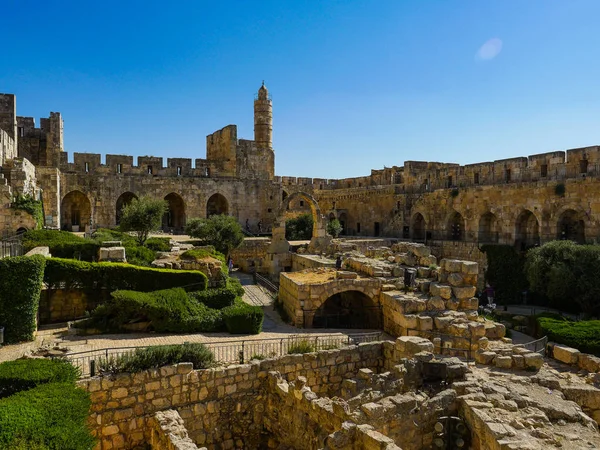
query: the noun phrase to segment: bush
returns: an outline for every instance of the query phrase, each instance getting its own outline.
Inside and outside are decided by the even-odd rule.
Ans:
[[[113,292],[109,301],[99,306],[92,312],[90,320],[83,325],[90,327],[97,327],[106,331],[119,331],[126,330],[126,324],[140,322],[150,322],[150,329],[159,332],[200,332],[219,331],[223,329],[223,320],[219,311],[210,309],[203,304],[191,299],[183,289],[176,288],[148,293],[122,290]]]
[[[200,291],[191,293],[190,296],[194,299],[210,308],[217,309],[221,309],[233,305],[237,295],[236,291],[228,287],[223,288],[208,289],[204,291]]]
[[[168,203],[163,200],[154,199],[149,197],[142,197],[138,199],[135,198],[128,204],[123,207],[121,214],[120,229],[123,231],[135,231],[137,238],[138,245],[143,245],[148,237],[149,233],[159,229],[164,215],[168,209]]]
[[[503,245],[484,245],[481,250],[486,254],[488,265],[485,275],[485,280],[494,288],[495,294],[495,303],[506,305],[516,303],[520,303],[522,294],[528,287],[528,283],[524,271],[524,258],[516,252],[513,246]]]
[[[195,369],[203,369],[211,367],[215,365],[215,359],[213,353],[204,345],[200,343],[185,343],[182,345],[177,345],[157,346],[137,349],[132,353],[106,359],[101,359],[98,364],[99,370],[105,373],[118,373],[123,372],[136,373],[145,370],[175,364],[182,362],[191,362]]]
[[[194,260],[196,261],[211,257],[217,259],[225,264],[226,262],[225,256],[221,253],[215,250],[213,246],[209,245],[198,248],[194,248],[186,251],[179,257],[182,259]]]
[[[243,296],[245,292],[243,287],[240,282],[239,279],[230,277],[227,280],[227,288],[235,292],[238,297],[242,297]]]
[[[63,382],[61,383],[49,383],[0,399],[0,449],[8,449],[81,450],[88,450],[94,447],[95,441],[86,426],[90,404],[89,393],[81,389],[76,388],[73,382]]]
[[[306,340],[302,340],[293,343],[288,350],[288,354],[299,354],[315,352],[317,348],[312,343]]]
[[[532,289],[548,298],[551,306],[564,311],[577,312],[581,311],[589,315],[598,315],[600,311],[600,304],[597,300],[600,296],[600,252],[600,245],[578,245],[571,241],[552,241],[538,248],[532,249],[527,253],[526,269],[527,277]]]
[[[80,377],[80,370],[65,360],[53,359],[24,359],[0,363],[0,398],[6,397],[18,392],[30,389],[39,385],[52,382],[74,382]]]
[[[146,240],[145,245],[148,248],[156,252],[168,252],[171,250],[170,239],[168,238],[158,238],[154,237]]]
[[[151,264],[156,258],[156,252],[147,247],[139,246],[130,246],[126,247],[125,246],[127,262],[132,265],[148,267],[152,265]]]
[[[24,257],[6,258],[0,260],[0,326],[5,327],[4,336],[5,343],[14,343],[22,341],[33,340],[36,329],[36,321],[46,260],[43,256],[37,255],[32,257]]]
[[[285,225],[286,227],[286,231],[285,236],[287,240],[308,240],[312,238],[313,218],[311,214],[302,214],[297,217],[287,220]]]
[[[547,335],[550,341],[569,346],[579,349],[581,352],[590,353],[600,357],[600,320],[572,322],[563,318],[559,319],[547,317],[539,317],[537,321],[541,335]]]
[[[328,234],[329,234],[335,238],[337,238],[339,235],[343,230],[343,228],[341,224],[338,219],[331,219],[327,224],[326,230]]]
[[[92,240],[83,238],[66,231],[50,230],[30,230],[23,234],[23,245],[26,251],[39,246],[48,246],[52,255],[59,258],[74,258],[89,261],[96,259],[100,246],[99,242]]]
[[[44,216],[42,203],[40,200],[36,200],[30,195],[24,195],[18,194],[13,200],[11,204],[11,208],[24,211],[31,215],[35,219],[36,225],[36,229],[40,229],[44,224]]]
[[[244,236],[240,225],[234,217],[225,215],[214,215],[206,219],[191,219],[186,226],[185,232],[192,237],[203,240],[206,244],[214,246],[215,249],[224,254],[229,254],[232,249],[239,247],[243,241]]]
[[[189,291],[206,289],[207,283],[207,277],[200,271],[185,271],[166,269],[159,269],[140,267],[119,263],[92,263],[63,259],[51,258],[46,261],[46,269],[44,275],[44,280],[50,289],[65,288],[77,288],[92,291],[97,291],[104,289],[111,291],[122,289],[145,292],[178,287],[182,287]]]
[[[258,334],[262,331],[262,327],[264,318],[264,312],[262,308],[258,306],[252,306],[243,302],[242,300],[237,300],[235,304],[222,310],[223,318],[228,332],[234,334]]]

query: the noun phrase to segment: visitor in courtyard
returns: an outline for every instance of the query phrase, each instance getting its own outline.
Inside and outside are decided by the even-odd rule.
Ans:
[[[246,231],[250,232],[250,228],[249,219],[246,219],[245,225]]]
[[[494,303],[494,291],[493,287],[489,284],[487,284],[485,289],[485,293],[487,297],[488,303],[488,305],[490,305]]]
[[[342,268],[342,256],[340,255],[339,254],[336,260],[336,269],[339,270]]]
[[[259,221],[257,225],[258,229],[258,232],[259,234],[262,233],[262,220],[259,220]]]
[[[227,262],[227,266],[230,273],[233,269],[233,261],[231,257],[232,256],[228,256]]]

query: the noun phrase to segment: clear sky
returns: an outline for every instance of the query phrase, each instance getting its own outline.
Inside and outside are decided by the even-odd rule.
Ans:
[[[205,136],[228,124],[238,124],[238,137],[253,139],[253,98],[263,78],[273,98],[276,171],[278,175],[336,178],[369,175],[370,169],[403,164],[406,159],[471,163],[600,144],[600,0],[427,0],[319,1],[283,0],[241,1],[63,0],[1,0],[0,92],[17,94],[18,115],[47,118],[49,111],[60,111],[65,121],[65,146],[68,153],[83,152],[205,158]]]

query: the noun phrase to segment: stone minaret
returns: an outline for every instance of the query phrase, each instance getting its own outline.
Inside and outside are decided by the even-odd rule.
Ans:
[[[272,103],[269,97],[267,88],[264,86],[264,80],[262,85],[259,89],[257,98],[254,103],[254,127],[255,141],[258,148],[272,149]]]

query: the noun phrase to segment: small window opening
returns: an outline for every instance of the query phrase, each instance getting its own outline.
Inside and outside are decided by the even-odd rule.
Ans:
[[[153,168],[150,164],[148,167],[147,165],[147,173],[149,174],[153,174]]]
[[[85,162],[85,172],[88,173],[89,171],[89,163],[87,162]]]
[[[181,176],[182,174],[182,168],[181,166],[177,166],[177,176]]]
[[[123,164],[119,163],[117,165],[117,173],[120,174],[122,173],[122,165]]]
[[[511,181],[511,171],[510,169],[506,169],[505,172],[505,181],[507,182]]]
[[[271,213],[272,212],[272,208],[268,208],[268,213]]]
[[[18,133],[20,137],[24,137],[24,127],[18,127]]]
[[[447,181],[448,187],[452,187],[453,185],[453,179],[451,175],[449,177],[448,175]]]
[[[548,169],[548,165],[546,164],[542,164],[540,168],[540,176],[543,177],[547,177]]]
[[[478,184],[480,183],[479,174],[480,173],[475,173],[474,176],[474,184]]]
[[[357,223],[357,233],[360,233],[361,231],[360,223]]]
[[[588,160],[584,159],[582,160],[580,160],[580,174],[584,174],[588,172]]]
[[[300,207],[304,207],[304,201],[302,200],[300,200]]]

